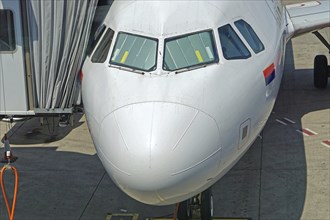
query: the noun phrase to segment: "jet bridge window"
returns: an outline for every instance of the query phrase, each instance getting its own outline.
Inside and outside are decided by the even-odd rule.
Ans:
[[[232,27],[228,24],[228,25],[223,26],[218,29],[221,45],[224,57],[228,60],[241,59],[246,59],[250,57],[251,55],[249,51],[237,34]]]
[[[263,44],[257,35],[249,24],[243,20],[239,20],[235,22],[234,22],[237,28],[241,33],[245,39],[251,47],[255,53],[258,53],[264,50],[264,46]]]
[[[163,67],[164,70],[172,71],[180,69],[192,67],[217,62],[218,58],[215,47],[213,34],[212,31],[205,31],[182,36],[168,39],[165,40],[165,47]]]
[[[151,71],[156,69],[157,51],[158,44],[158,40],[152,38],[136,35],[121,32],[118,35],[114,49],[110,60],[110,64],[126,67],[138,70],[147,71]]]
[[[9,10],[5,10],[1,9],[0,12],[0,51],[14,51],[16,48],[15,34],[14,29],[14,25],[13,12]]]
[[[91,59],[92,62],[95,63],[104,63],[106,60],[111,44],[113,38],[114,32],[112,29],[108,28],[106,31],[106,32],[98,45]],[[102,36],[102,34],[99,35]]]

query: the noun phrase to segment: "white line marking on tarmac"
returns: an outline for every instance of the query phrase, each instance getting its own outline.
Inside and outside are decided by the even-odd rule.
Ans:
[[[288,118],[284,117],[283,119],[288,122],[292,124],[296,124],[294,123],[296,122]]]
[[[276,119],[277,122],[283,125],[287,125],[288,124],[278,119]]]
[[[324,140],[326,141],[322,141],[321,144],[326,147],[329,148],[330,148],[330,140]]]
[[[303,129],[295,130],[298,132],[304,135],[305,136],[311,136],[319,134],[307,128],[301,128]]]
[[[313,134],[311,135],[315,135],[319,134],[307,128],[303,129],[304,132],[309,132]]]

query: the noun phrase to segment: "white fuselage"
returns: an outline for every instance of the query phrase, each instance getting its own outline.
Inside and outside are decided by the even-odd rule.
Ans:
[[[102,63],[91,62],[92,54],[85,62],[83,69],[83,100],[89,127],[98,155],[111,178],[123,191],[135,199],[147,204],[162,205],[177,203],[193,196],[205,190],[217,181],[240,159],[262,130],[272,110],[279,89],[282,76],[285,45],[287,38],[285,12],[280,2],[264,1],[115,1],[104,23],[115,32],[106,60]],[[211,29],[214,38],[215,48],[218,60],[212,63],[178,71],[164,70],[164,42],[169,38]],[[115,46],[116,39],[121,32],[158,39],[156,65],[151,71],[136,71],[109,63]],[[251,54],[249,58],[228,60],[224,56],[219,35],[218,28],[230,24]],[[233,22],[241,19],[249,23],[264,45],[264,50],[256,54]],[[265,81],[265,70],[273,65],[275,77],[268,85]],[[124,64],[128,52],[121,60]],[[196,52],[197,58],[201,59]]]

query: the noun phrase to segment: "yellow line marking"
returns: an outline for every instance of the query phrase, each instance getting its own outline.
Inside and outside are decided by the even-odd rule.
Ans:
[[[123,64],[123,62],[124,64],[128,56],[129,52],[127,51],[126,50],[120,62],[121,63]]]
[[[200,63],[203,62],[203,59],[201,55],[199,50],[197,50],[196,49],[195,54],[197,58]]]

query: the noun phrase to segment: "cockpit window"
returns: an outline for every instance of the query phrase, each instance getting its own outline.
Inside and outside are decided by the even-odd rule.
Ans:
[[[251,47],[255,53],[258,53],[264,50],[264,46],[263,44],[257,35],[249,24],[243,20],[239,20],[235,22],[234,22],[237,28],[241,33],[245,39]]]
[[[217,62],[218,58],[214,44],[214,39],[212,31],[205,31],[191,34],[178,37],[166,39],[165,41],[163,69],[165,70],[172,71],[180,69],[187,68],[200,65],[204,65],[210,63]]]
[[[106,60],[111,44],[113,38],[114,32],[112,29],[108,28],[106,31],[106,32],[98,45],[91,59],[92,62],[95,63],[104,63]]]
[[[142,36],[135,35],[121,32],[118,35],[114,49],[110,60],[110,64],[112,64],[127,67],[134,69],[145,71],[151,71],[156,69],[157,52],[158,40]]]
[[[224,57],[228,60],[239,59],[246,59],[250,57],[251,55],[249,51],[237,34],[232,27],[228,24],[228,25],[223,26],[218,29],[222,49]]]
[[[87,52],[87,56],[90,56],[96,47],[98,42],[99,42],[100,39],[103,35],[105,31],[106,27],[103,23],[102,25],[98,27],[96,31],[92,34],[91,33],[90,40],[90,41],[88,45]]]

